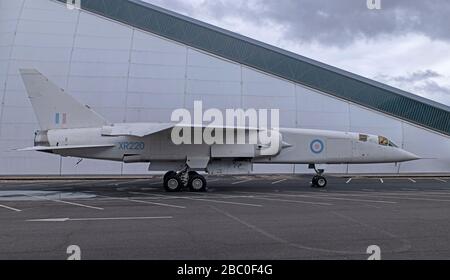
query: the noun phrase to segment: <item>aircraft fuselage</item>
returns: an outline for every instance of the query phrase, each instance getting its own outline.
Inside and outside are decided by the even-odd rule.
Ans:
[[[220,158],[240,159],[247,158],[253,163],[308,164],[376,163],[389,162],[399,162],[416,159],[415,155],[395,146],[379,144],[379,136],[348,132],[287,128],[279,129],[283,142],[289,145],[286,147],[282,147],[277,155],[269,156],[258,156],[258,152],[252,153],[256,149],[255,145],[245,144],[232,144],[239,150],[235,153],[231,152],[229,157],[225,154],[220,155]],[[184,161],[188,158],[208,158],[213,161],[216,157],[213,152],[215,144],[211,145],[205,144],[185,144],[175,145],[171,140],[171,129],[143,137],[127,136],[102,136],[102,128],[80,128],[78,129],[57,129],[47,131],[48,145],[59,147],[81,145],[112,144],[113,147],[69,149],[54,150],[53,153],[65,156],[115,161],[136,162]]]

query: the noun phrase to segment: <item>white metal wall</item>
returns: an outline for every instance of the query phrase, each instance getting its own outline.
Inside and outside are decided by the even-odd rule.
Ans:
[[[192,108],[194,100],[203,100],[205,107],[228,108],[281,108],[281,126],[356,131],[385,135],[409,150],[430,159],[401,164],[327,166],[327,171],[343,173],[450,172],[450,138],[438,134],[304,87],[207,54],[86,12],[67,10],[64,5],[48,0],[0,0],[0,95],[2,102],[0,109],[0,174],[113,174],[146,173],[146,164],[123,165],[119,163],[85,160],[76,166],[77,159],[65,158],[37,153],[21,153],[9,151],[14,148],[33,145],[33,133],[38,127],[18,72],[19,67],[32,67],[38,69],[80,101],[91,106],[110,121],[124,122],[168,121],[173,110],[181,107]],[[278,166],[256,166],[255,172],[307,172],[306,166]]]

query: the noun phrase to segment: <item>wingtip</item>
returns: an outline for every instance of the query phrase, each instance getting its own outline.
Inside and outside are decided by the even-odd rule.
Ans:
[[[20,152],[31,151],[32,148],[30,147],[26,147],[28,148],[20,148],[12,149],[11,152]]]

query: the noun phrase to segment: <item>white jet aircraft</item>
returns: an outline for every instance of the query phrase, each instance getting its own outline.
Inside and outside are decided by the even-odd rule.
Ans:
[[[310,169],[314,169],[316,173],[312,180],[312,186],[324,188],[327,184],[327,179],[323,176],[324,170],[316,168],[316,164],[354,164],[377,163],[395,163],[419,159],[419,157],[400,148],[386,137],[359,133],[290,128],[282,128],[269,132],[279,140],[277,145],[265,142],[237,144],[174,144],[171,135],[172,130],[183,125],[171,123],[110,123],[87,106],[81,104],[34,69],[21,69],[20,72],[41,129],[35,133],[34,147],[24,149],[20,151],[36,151],[57,154],[62,156],[116,161],[128,163],[143,162],[150,163],[149,171],[169,171],[164,175],[163,183],[165,190],[171,192],[181,191],[185,186],[195,192],[207,191],[207,181],[196,171],[204,171],[209,174],[250,174],[254,164],[308,164]],[[244,131],[246,135],[262,133],[258,128],[240,127],[222,127],[226,133]],[[189,129],[195,129],[192,125]]]

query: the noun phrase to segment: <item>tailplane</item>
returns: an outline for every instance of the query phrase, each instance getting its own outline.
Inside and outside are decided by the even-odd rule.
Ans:
[[[87,106],[80,103],[50,81],[43,75],[35,69],[19,69],[37,119],[42,130],[69,128],[79,128],[100,127],[108,123],[104,118]]]

